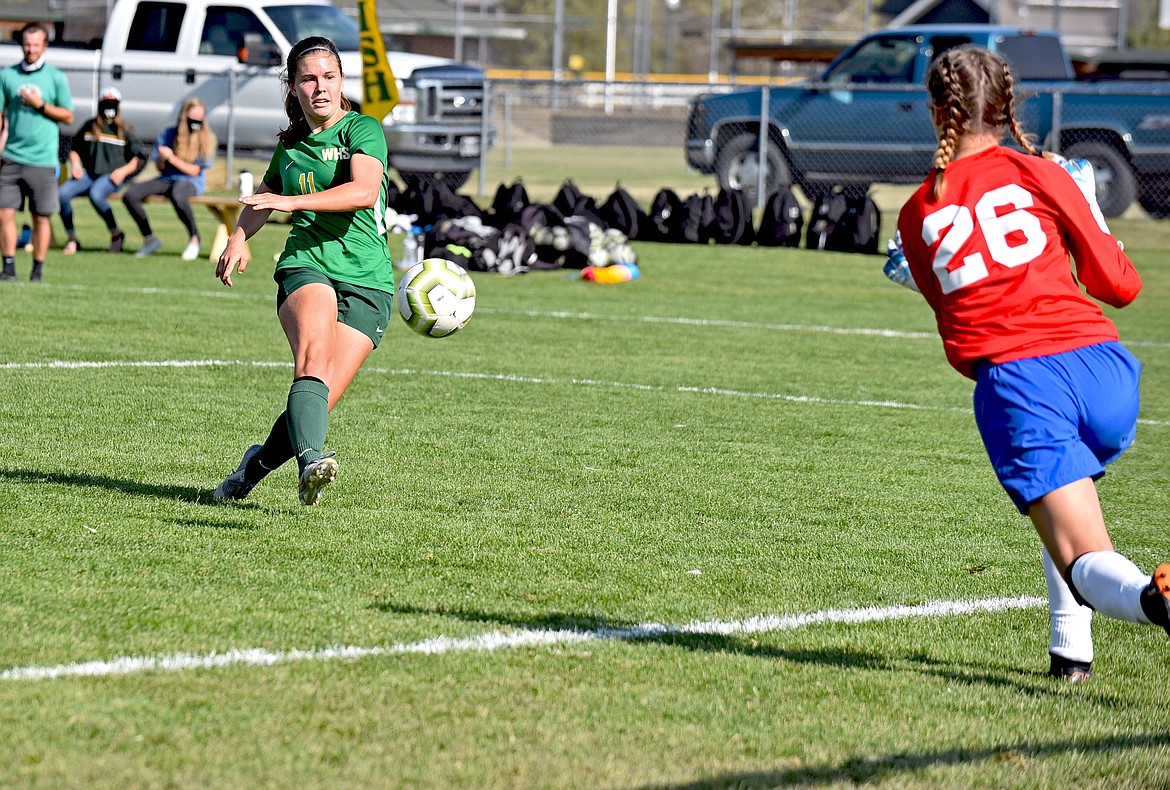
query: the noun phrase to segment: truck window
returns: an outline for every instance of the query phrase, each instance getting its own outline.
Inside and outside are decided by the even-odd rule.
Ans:
[[[130,27],[126,49],[136,51],[159,52],[172,52],[176,51],[180,30],[186,9],[186,3],[150,2],[140,2],[137,8]]]
[[[1026,35],[1022,36],[1002,36],[997,41],[997,48],[1013,68],[1018,80],[1068,80],[1073,78],[1071,69],[1058,38],[1050,35]]]
[[[341,52],[360,50],[359,38],[360,34],[357,22],[332,5],[280,5],[264,7],[266,12],[289,42],[294,43],[310,36],[324,36],[330,38]]]
[[[907,83],[913,79],[913,68],[919,45],[915,38],[878,37],[867,40],[849,55],[835,65],[826,73],[825,80],[831,83]]]
[[[930,57],[932,62],[948,50],[957,46],[971,43],[971,39],[969,36],[949,35],[939,35],[931,38],[931,48]]]
[[[236,57],[238,51],[243,44],[245,33],[255,33],[260,35],[264,44],[270,46],[275,43],[268,31],[254,14],[247,9],[231,6],[208,6],[199,45],[199,53]]]

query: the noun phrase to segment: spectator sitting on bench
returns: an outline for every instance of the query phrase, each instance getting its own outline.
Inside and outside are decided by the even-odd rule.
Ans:
[[[166,129],[156,142],[152,155],[160,175],[149,181],[135,184],[126,191],[123,202],[143,235],[144,242],[135,257],[144,257],[160,250],[163,243],[153,234],[143,203],[147,197],[157,195],[165,196],[170,200],[190,237],[182,255],[183,260],[193,260],[199,256],[200,241],[195,216],[189,199],[203,193],[206,186],[206,172],[212,165],[217,148],[216,137],[206,122],[206,107],[200,99],[190,96],[182,105],[176,126]]]
[[[108,86],[99,97],[99,115],[86,121],[69,154],[70,179],[60,186],[61,218],[68,238],[62,253],[69,255],[76,253],[80,247],[75,231],[71,200],[85,194],[108,228],[110,236],[109,252],[122,251],[124,234],[118,226],[109,202],[109,196],[119,191],[125,183],[137,173],[143,163],[140,139],[120,113],[121,92],[116,88]]]

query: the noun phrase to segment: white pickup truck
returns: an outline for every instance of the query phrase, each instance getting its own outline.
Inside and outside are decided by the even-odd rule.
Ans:
[[[63,20],[56,25],[46,60],[67,73],[75,104],[75,123],[63,132],[71,136],[96,110],[98,92],[108,85],[121,90],[123,113],[143,139],[151,140],[174,122],[182,101],[196,95],[208,106],[208,119],[222,144],[237,149],[272,150],[279,130],[287,125],[279,76],[290,45],[311,34],[330,37],[341,51],[347,97],[360,108],[362,63],[357,22],[327,0],[115,0],[107,13],[105,3],[95,4],[93,0],[61,0]],[[440,179],[455,187],[461,186],[478,163],[486,128],[484,124],[484,75],[480,70],[451,60],[402,52],[386,52],[399,85],[400,103],[382,121],[388,141],[390,163],[405,181]],[[0,64],[16,63],[23,57],[16,41],[0,43]]]

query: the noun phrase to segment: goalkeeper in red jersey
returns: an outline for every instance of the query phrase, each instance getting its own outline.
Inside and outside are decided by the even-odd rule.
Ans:
[[[1016,119],[1011,68],[1000,56],[970,44],[947,50],[934,61],[926,77],[930,107],[939,142],[932,172],[902,209],[897,226],[912,281],[934,311],[948,362],[976,383],[973,398],[977,425],[998,479],[1021,514],[1029,516],[1042,541],[1051,615],[1050,674],[1077,682],[1090,678],[1093,653],[1091,618],[1093,609],[1116,619],[1160,625],[1170,633],[1170,563],[1159,566],[1150,577],[1114,549],[1105,524],[1095,482],[1133,441],[1139,408],[1140,363],[1118,341],[1116,326],[1086,294],[1117,308],[1131,303],[1142,289],[1139,275],[1074,177],[1084,174],[1045,157],[1029,140]],[[1009,133],[1023,151],[1000,144]]]

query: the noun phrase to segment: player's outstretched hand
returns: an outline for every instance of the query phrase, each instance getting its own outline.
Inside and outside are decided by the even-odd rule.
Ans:
[[[231,234],[225,248],[218,261],[215,275],[221,282],[229,287],[233,286],[232,273],[244,274],[250,259],[248,248],[243,232],[238,229]]]
[[[919,293],[919,289],[912,276],[901,245],[900,232],[896,232],[895,237],[887,241],[887,260],[884,265],[883,270],[886,277],[893,282]]]

